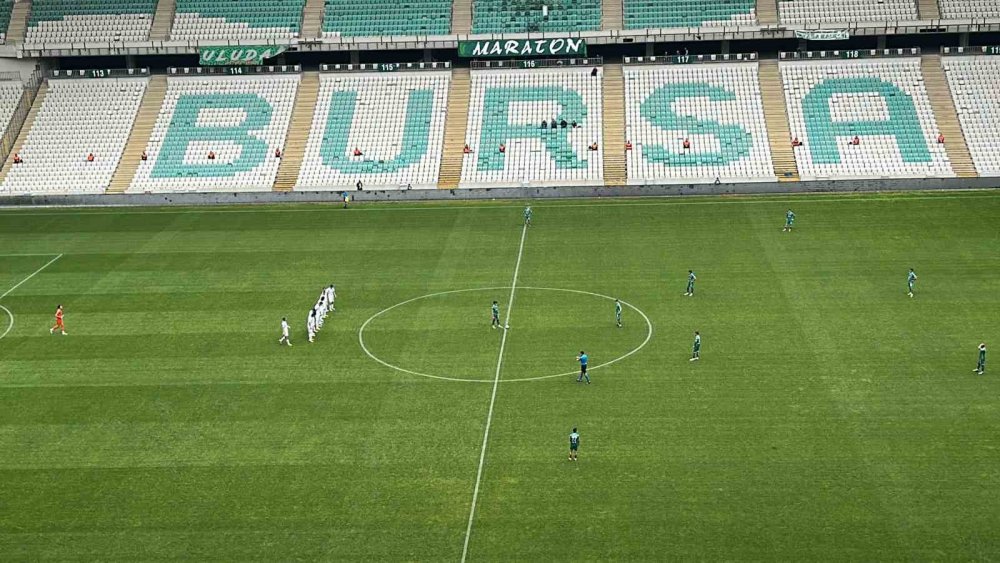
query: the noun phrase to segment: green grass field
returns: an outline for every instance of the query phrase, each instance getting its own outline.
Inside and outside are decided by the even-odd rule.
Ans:
[[[979,341],[1000,348],[1000,191],[898,195],[538,202],[521,250],[521,203],[267,207],[175,209],[0,210],[0,329],[0,391],[0,559],[462,560],[487,423],[489,428],[467,560],[990,560],[1000,554],[1000,373],[992,356],[985,376],[973,374]],[[305,317],[324,284],[337,284],[338,307],[313,345],[305,340]],[[592,372],[593,385],[578,385],[573,374],[582,348],[596,367],[643,345],[648,329],[639,309],[653,325],[650,342],[627,358]],[[495,298],[506,315],[515,284],[506,340],[489,326],[489,303]],[[374,314],[423,295],[376,316],[364,327],[364,344],[375,357],[409,371],[467,381],[423,377],[384,366],[364,353],[358,331]],[[48,334],[57,303],[65,305],[68,337]],[[567,436],[575,425],[583,437],[578,463],[567,462]],[[280,318],[291,321],[294,347],[278,347]],[[601,295],[627,301],[623,329],[614,325],[613,303]],[[702,361],[689,363],[694,330],[703,334]],[[699,276],[695,298],[683,297],[688,268]],[[919,275],[915,299],[905,296],[908,267]],[[780,231],[788,207],[797,213],[795,233]]]

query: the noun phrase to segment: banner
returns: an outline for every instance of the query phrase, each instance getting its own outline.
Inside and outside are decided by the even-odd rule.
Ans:
[[[547,56],[557,57],[572,56],[587,56],[587,46],[584,39],[564,38],[558,39],[503,40],[459,41],[458,55],[464,58],[485,57],[489,58],[508,57],[524,57]]]
[[[274,57],[286,51],[288,46],[270,45],[266,46],[204,46],[199,48],[200,54],[200,64],[204,66],[237,65],[261,65],[265,59]]]
[[[823,41],[846,40],[850,38],[850,33],[846,30],[795,30],[795,34],[796,38],[808,40]]]

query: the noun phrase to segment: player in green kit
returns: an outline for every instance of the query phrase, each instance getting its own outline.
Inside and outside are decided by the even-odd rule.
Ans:
[[[622,327],[622,307],[621,303],[619,299],[615,299],[615,312],[617,327],[620,328]]]
[[[788,209],[786,213],[786,218],[784,227],[782,232],[791,232],[794,224],[795,216],[791,209]]]
[[[569,461],[577,461],[578,450],[580,441],[580,436],[578,432],[576,427],[574,427],[569,437],[570,441],[569,450]]]
[[[700,355],[701,339],[699,332],[695,331],[694,335],[694,339],[693,350],[692,356],[689,361],[696,361],[700,359]]]
[[[686,293],[685,292],[684,296],[694,296],[694,288],[695,282],[697,278],[695,274],[692,270],[689,270]]]
[[[918,279],[912,267],[909,271],[907,278],[908,296],[912,298],[914,295],[913,293],[915,282]]]
[[[532,210],[530,206],[527,206],[524,211],[524,223],[527,227],[531,225],[532,214]]]
[[[494,330],[500,327],[499,310],[498,301],[493,301],[491,308],[491,314],[492,318],[491,325]]]
[[[977,368],[973,371],[976,371],[979,375],[983,375],[985,370],[986,356],[986,347],[985,343],[981,343],[978,348],[978,359]]]

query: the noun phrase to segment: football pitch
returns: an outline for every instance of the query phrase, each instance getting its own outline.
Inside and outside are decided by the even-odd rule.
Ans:
[[[831,195],[534,202],[532,226],[522,227],[523,202],[325,206],[0,210],[0,560],[74,559],[329,560],[990,560],[1000,554],[1000,369],[991,355],[984,375],[973,374],[979,342],[1000,349],[1000,191],[852,196]],[[324,286],[335,284],[338,302],[313,344],[306,341],[306,316]],[[592,385],[575,382],[581,350],[589,355]],[[49,334],[57,304],[64,305],[67,336]],[[582,435],[578,462],[568,461],[568,435],[575,426]],[[490,305],[495,299],[508,330],[490,328]],[[293,347],[279,346],[281,317],[289,318]],[[702,335],[701,361],[689,362],[695,330]],[[793,233],[781,231],[789,207],[797,214]],[[684,296],[689,269],[697,275],[695,296]],[[909,267],[918,275],[914,298],[906,295]],[[614,298],[623,301],[623,327],[616,327]]]

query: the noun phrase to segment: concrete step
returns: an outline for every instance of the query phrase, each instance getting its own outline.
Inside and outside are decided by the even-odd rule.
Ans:
[[[758,69],[758,74],[766,127],[770,146],[775,174],[779,181],[799,181],[799,175],[793,147],[791,145],[791,136],[784,93],[784,87],[779,68],[778,60],[761,60]]]
[[[298,86],[293,111],[274,186],[274,191],[292,191],[296,185],[304,157],[312,125],[318,99],[320,86],[319,73],[314,71],[304,73]],[[274,158],[273,154],[267,157]]]
[[[123,193],[127,191],[140,164],[142,152],[146,149],[160,112],[165,96],[167,88],[167,75],[154,75],[150,79],[143,97],[140,107],[118,166],[107,189],[107,193]]]
[[[945,137],[945,149],[954,172],[960,177],[977,177],[978,175],[964,136],[948,82],[941,64],[941,56],[937,54],[923,54],[921,58],[921,69],[924,81],[924,85],[929,97],[937,126],[941,135]]]
[[[438,186],[442,189],[454,189],[458,187],[461,180],[462,169],[465,158],[464,149],[470,101],[471,78],[469,68],[455,68],[452,73],[448,96],[448,107],[446,117],[443,145],[439,171]]]

